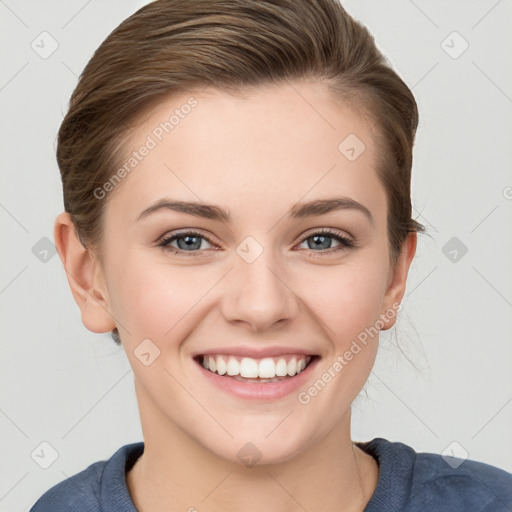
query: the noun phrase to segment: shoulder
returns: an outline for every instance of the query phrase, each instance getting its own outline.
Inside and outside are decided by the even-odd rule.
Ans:
[[[104,501],[119,500],[126,503],[127,507],[123,510],[133,510],[128,506],[133,504],[130,499],[126,486],[125,471],[130,468],[143,451],[144,443],[140,442],[122,446],[107,460],[95,462],[82,471],[55,485],[44,493],[31,508],[29,512],[95,512],[111,510]]]
[[[480,462],[449,457],[433,453],[418,453],[411,447],[399,442],[391,442],[379,437],[367,443],[357,443],[360,447],[375,457],[379,464],[379,479],[376,491],[369,504],[376,498],[378,503],[393,503],[395,510],[413,511],[428,510],[449,510],[454,512],[471,510],[473,512],[512,512],[512,474],[499,468]],[[374,510],[369,506],[368,511]]]
[[[96,512],[100,510],[99,499],[99,490],[101,485],[101,481],[106,461],[99,461],[91,465],[79,473],[55,485],[44,493],[33,506],[29,512],[76,512],[80,511],[87,512]]]
[[[416,501],[425,503],[426,498],[435,499],[434,503],[457,504],[467,510],[512,512],[512,474],[493,466],[478,461],[453,458],[431,453],[418,453],[416,459],[411,499]]]

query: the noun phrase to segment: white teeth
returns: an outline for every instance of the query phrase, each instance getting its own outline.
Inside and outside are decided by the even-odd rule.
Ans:
[[[222,356],[218,356],[216,361],[217,373],[220,373],[218,374],[222,375],[226,374],[227,370],[227,365],[223,357]]]
[[[287,364],[285,360],[281,358],[280,358],[276,366],[275,365],[276,371],[276,376],[286,376],[287,374]]]
[[[240,362],[235,356],[220,356],[203,356],[203,367],[220,375],[237,376],[244,378],[252,378],[269,379],[264,382],[270,382],[277,377],[292,377],[302,372],[311,359],[311,356],[294,356],[287,362],[284,357],[268,358],[257,360],[247,357],[242,358]]]
[[[296,359],[294,358],[292,358],[288,364],[287,367],[287,372],[289,376],[294,376],[296,373]]]
[[[245,378],[258,378],[258,362],[253,359],[249,358],[242,358],[240,366],[240,375]]]
[[[274,362],[272,358],[265,358],[260,361],[258,367],[258,376],[261,378],[272,378],[276,376],[276,371]],[[242,376],[246,376],[243,373]]]
[[[228,360],[227,369],[227,375],[232,376],[241,374],[240,373],[240,363],[234,357],[230,356]]]

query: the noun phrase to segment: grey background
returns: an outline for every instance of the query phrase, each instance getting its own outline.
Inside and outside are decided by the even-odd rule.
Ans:
[[[512,0],[432,1],[343,1],[348,12],[368,26],[379,46],[416,95],[421,117],[415,151],[413,186],[414,216],[428,227],[431,238],[420,235],[417,254],[410,272],[404,305],[395,329],[382,333],[378,359],[368,383],[353,407],[353,440],[381,437],[410,444],[417,450],[456,455],[482,461],[512,471],[512,356],[512,171],[511,129],[512,125]],[[63,209],[59,174],[54,155],[55,137],[77,77],[97,46],[114,27],[146,2],[121,0],[57,1],[0,0],[0,46],[2,53],[0,82],[1,128],[0,222],[2,230],[2,264],[0,270],[1,339],[0,466],[0,511],[26,511],[48,487],[86,468],[90,463],[110,457],[121,445],[142,439],[133,386],[133,375],[123,350],[114,345],[109,335],[92,334],[83,327],[59,258],[53,247],[53,220]],[[52,37],[59,45],[51,55],[40,55],[52,49]]]

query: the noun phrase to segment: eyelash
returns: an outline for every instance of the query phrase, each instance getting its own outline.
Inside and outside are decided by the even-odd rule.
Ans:
[[[302,239],[299,243],[299,245],[310,238],[320,235],[327,235],[335,239],[341,243],[337,246],[323,251],[312,251],[315,256],[335,253],[341,250],[348,250],[356,247],[356,243],[352,240],[332,230],[326,228],[312,233]],[[175,255],[197,256],[201,256],[201,251],[184,251],[168,245],[171,242],[177,239],[190,235],[204,239],[212,245],[215,245],[211,239],[199,232],[192,230],[190,230],[168,236],[161,240],[158,245],[166,250],[173,251]]]

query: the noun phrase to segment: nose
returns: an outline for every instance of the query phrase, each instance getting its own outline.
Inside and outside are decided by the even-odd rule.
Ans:
[[[229,272],[223,295],[222,310],[224,317],[230,322],[243,324],[255,332],[271,330],[275,326],[281,327],[297,315],[299,308],[298,299],[287,280],[287,273],[284,268],[284,264],[272,255],[272,250],[265,251],[254,261],[250,263],[241,258],[235,258],[235,267]]]

